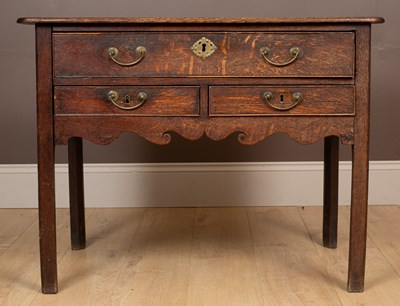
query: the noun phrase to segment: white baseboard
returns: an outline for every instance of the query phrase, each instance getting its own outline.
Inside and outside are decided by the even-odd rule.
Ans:
[[[85,189],[86,207],[171,207],[232,206],[291,206],[322,205],[323,167],[322,162],[285,162],[269,163],[205,163],[129,164],[85,164]],[[37,165],[0,165],[0,208],[26,208],[37,207]],[[371,161],[370,169],[369,204],[400,204],[400,161]],[[60,163],[56,168],[56,187],[57,207],[68,207],[68,166]],[[350,204],[351,162],[340,162],[339,204]]]

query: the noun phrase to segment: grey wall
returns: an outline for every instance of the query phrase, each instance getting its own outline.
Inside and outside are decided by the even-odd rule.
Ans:
[[[397,100],[400,87],[398,75],[400,71],[400,36],[398,32],[400,25],[400,2],[396,0],[337,0],[333,1],[315,0],[249,0],[245,1],[235,0],[149,0],[145,1],[129,0],[67,0],[0,0],[0,136],[1,142],[0,163],[36,163],[34,31],[33,26],[19,25],[15,22],[18,17],[29,16],[102,16],[117,17],[121,16],[206,17],[258,17],[281,16],[383,16],[386,20],[386,24],[373,26],[372,79],[371,160],[400,160],[400,105]],[[220,143],[205,139],[195,142],[188,142],[176,135],[168,146],[159,146],[148,143],[137,136],[126,134],[109,146],[99,146],[85,142],[85,162],[173,162],[184,161],[188,162],[203,161],[262,161],[321,160],[323,148],[321,143],[305,146],[299,145],[283,135],[275,135],[254,146],[244,146],[237,143],[235,134]],[[66,162],[66,147],[60,146],[56,150],[58,162]],[[350,159],[350,146],[341,146],[341,159]]]

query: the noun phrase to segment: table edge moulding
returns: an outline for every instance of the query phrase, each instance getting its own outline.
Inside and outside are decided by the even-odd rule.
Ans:
[[[100,144],[109,144],[124,132],[133,132],[156,144],[168,144],[174,132],[189,140],[196,140],[205,135],[214,140],[221,140],[237,132],[241,144],[254,144],[277,132],[282,132],[303,145],[324,139],[324,181],[322,237],[324,247],[336,248],[337,240],[339,143],[352,146],[352,187],[347,291],[352,292],[364,291],[368,189],[370,90],[371,24],[384,22],[384,18],[374,17],[253,18],[102,18],[28,17],[18,19],[18,23],[35,25],[36,42],[37,122],[40,255],[42,293],[58,293],[55,204],[55,145],[68,145],[69,184],[72,250],[84,249],[86,245],[84,203],[82,138]]]

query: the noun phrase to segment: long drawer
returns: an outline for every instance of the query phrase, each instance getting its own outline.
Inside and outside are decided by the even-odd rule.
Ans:
[[[214,77],[354,77],[355,43],[354,32],[284,32],[280,33],[252,32],[181,32],[117,32],[107,33],[53,33],[54,59],[54,77],[61,77]]]

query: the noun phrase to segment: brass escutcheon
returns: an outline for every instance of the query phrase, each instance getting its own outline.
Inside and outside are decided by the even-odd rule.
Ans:
[[[208,57],[214,53],[217,49],[216,45],[210,40],[207,38],[203,37],[197,41],[192,45],[191,49],[195,55],[196,55],[204,59]]]
[[[266,92],[263,94],[263,98],[265,102],[267,102],[270,107],[279,111],[286,111],[291,109],[295,107],[303,100],[303,96],[302,94],[298,92],[294,92],[292,95],[292,99],[294,103],[291,105],[284,107],[277,106],[271,103],[274,97],[273,93],[271,92]],[[283,101],[280,101],[281,104],[283,104]]]
[[[139,92],[136,97],[136,101],[139,102],[135,105],[131,105],[131,97],[128,95],[125,96],[122,102],[118,102],[119,97],[119,93],[116,91],[112,90],[108,92],[107,97],[108,95],[108,100],[114,104],[117,107],[124,110],[131,110],[135,109],[139,107],[148,100],[148,97],[147,93],[143,92]]]

